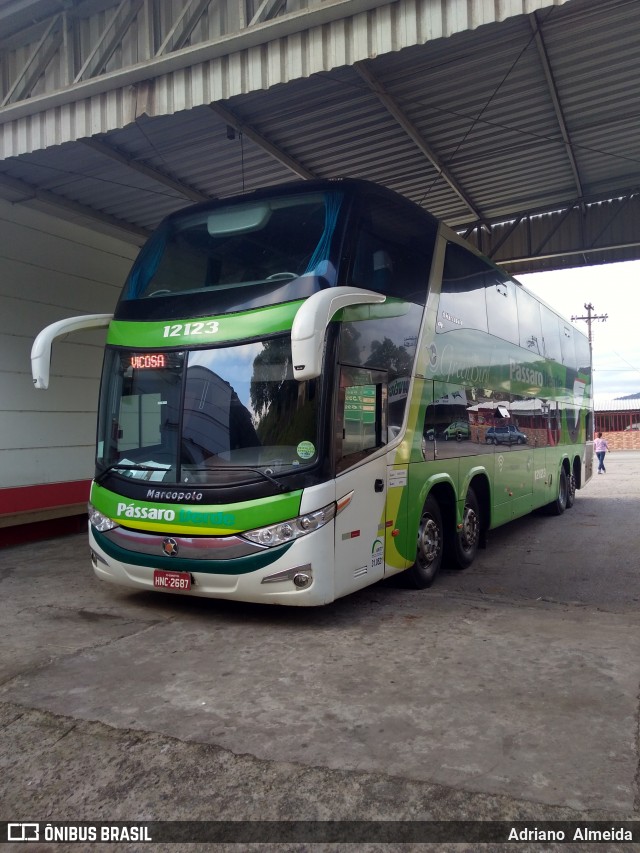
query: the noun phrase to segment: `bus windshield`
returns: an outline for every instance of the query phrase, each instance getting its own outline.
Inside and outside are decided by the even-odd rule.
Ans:
[[[219,299],[225,291],[239,291],[242,301],[253,300],[254,304],[269,304],[308,295],[303,282],[292,287],[287,284],[302,277],[313,281],[324,277],[326,286],[334,284],[335,270],[330,257],[331,244],[342,199],[340,192],[309,192],[223,204],[218,202],[185,214],[176,214],[166,219],[141,252],[126,282],[121,302],[208,293]],[[273,293],[280,290],[279,298],[274,300]]]
[[[292,377],[290,339],[282,337],[222,348],[158,352],[111,349],[106,354],[100,402],[97,463],[98,477],[110,471],[123,476],[152,482],[221,485],[263,479],[298,470],[317,462],[316,380],[300,383]]]

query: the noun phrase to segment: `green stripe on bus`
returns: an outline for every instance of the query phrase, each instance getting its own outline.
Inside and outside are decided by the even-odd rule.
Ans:
[[[141,322],[114,320],[109,325],[107,344],[118,346],[126,346],[138,349],[170,347],[190,347],[244,339],[289,331],[298,309],[304,300],[296,301],[234,314],[168,321],[166,320]]]
[[[299,514],[302,492],[298,490],[290,493],[230,504],[207,505],[155,502],[151,499],[143,500],[127,498],[110,491],[93,482],[90,499],[93,506],[103,514],[127,527],[143,530],[166,532],[166,536],[175,533],[189,535],[230,535],[252,529],[278,523],[295,517]],[[161,489],[150,486],[147,491],[147,495],[152,492],[187,492],[178,487]]]

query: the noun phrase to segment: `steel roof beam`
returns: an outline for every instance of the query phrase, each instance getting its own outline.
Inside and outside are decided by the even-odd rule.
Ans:
[[[487,254],[489,258],[493,258],[499,250],[511,237],[515,233],[523,219],[523,215],[521,215],[515,219],[510,228],[506,229],[505,232],[497,242],[490,249]]]
[[[152,59],[146,57],[132,65],[91,77],[68,86],[9,105],[0,111],[0,124],[25,116],[40,113],[46,110],[126,86],[133,85],[184,69],[202,62],[207,62],[299,33],[372,10],[386,4],[389,0],[332,0],[332,2],[320,3],[230,34],[221,36],[212,40],[182,48]]]
[[[41,0],[13,0],[13,2],[7,2],[3,4],[4,8],[0,8],[0,21],[9,19],[18,13],[22,13],[26,15],[33,15],[29,10],[30,8],[41,4]]]
[[[529,15],[529,21],[533,31],[537,48],[550,95],[573,176],[579,196],[583,196],[583,189],[573,145],[569,133],[551,65],[539,22],[536,13],[534,12]]]
[[[129,155],[118,148],[98,139],[91,138],[79,140],[80,144],[92,149],[101,155],[109,158],[120,164],[174,190],[181,195],[195,202],[200,202],[210,200],[211,196],[204,194],[190,186],[179,181],[162,171],[143,162],[137,161]]]
[[[158,57],[167,52],[167,47],[171,45],[170,51],[178,50],[184,47],[199,20],[209,6],[217,6],[219,2],[211,2],[211,0],[200,0],[200,2],[194,5],[195,0],[189,0],[184,7],[174,23],[162,44],[155,54]],[[186,21],[179,36],[174,40],[175,34],[180,24],[186,16]]]
[[[4,2],[0,4],[0,27],[4,32],[15,31],[19,28],[24,28],[47,19],[51,16],[51,11],[48,4],[42,0],[15,0],[12,2]]]
[[[640,191],[636,188],[622,193],[616,193],[613,200],[610,195],[601,197],[580,198],[563,205],[557,205],[554,210],[544,209],[519,214],[515,219],[504,222],[494,221],[494,226],[500,224],[505,229],[495,245],[489,248],[488,255],[504,266],[566,257],[585,256],[591,254],[638,248],[640,244],[640,228],[622,228],[615,231],[614,224],[627,210],[632,201],[638,198]],[[589,211],[600,203],[616,201],[605,221],[590,218]],[[508,252],[512,237],[517,250],[525,242],[527,246],[526,254],[496,258],[500,249],[506,246]],[[550,217],[550,227],[543,233],[536,227],[537,237],[534,247],[532,221],[543,216]],[[573,214],[580,214],[580,220],[584,227],[577,238],[573,227],[566,228],[566,224]],[[567,243],[563,248],[545,251],[553,236],[558,237],[560,244]],[[458,232],[470,238],[477,226]],[[597,222],[597,234],[587,240],[583,230],[592,233]],[[611,232],[607,242],[600,242],[607,232]],[[518,231],[526,228],[526,235],[518,237]],[[629,222],[634,222],[633,213],[626,218]]]
[[[561,259],[598,253],[601,252],[616,252],[628,249],[634,249],[640,247],[640,240],[621,243],[611,243],[607,245],[596,247],[584,247],[577,249],[561,250],[544,254],[537,256],[528,255],[521,257],[512,257],[501,259],[497,262],[500,266],[507,267],[512,264],[530,263],[534,261]],[[620,259],[613,258],[612,263]]]
[[[532,253],[533,257],[537,257],[541,255],[542,249],[547,245],[554,235],[558,233],[564,223],[575,209],[577,209],[582,206],[578,203],[567,207],[558,220],[553,220],[551,226],[546,235],[533,250]]]
[[[613,189],[605,193],[594,194],[573,198],[569,200],[561,200],[532,208],[484,218],[472,223],[462,222],[456,225],[451,226],[461,234],[466,229],[464,233],[471,234],[476,227],[484,226],[490,229],[496,226],[509,225],[516,219],[530,218],[540,216],[545,216],[564,213],[567,208],[586,207],[618,199],[623,200],[640,194],[640,186],[628,186],[620,189]]]
[[[90,78],[101,74],[121,42],[125,34],[137,16],[139,11],[143,4],[143,0],[122,0],[84,64],[74,79],[74,84],[81,82],[86,76]],[[129,7],[119,25],[114,27],[121,12],[125,10],[127,6]],[[110,40],[106,41],[107,34],[115,27],[114,31]]]
[[[120,238],[139,246],[150,234],[149,230],[101,212],[77,202],[70,200],[50,191],[44,190],[23,181],[0,173],[0,189],[5,186],[11,193],[15,193],[23,197],[11,203],[26,204],[37,202],[49,209],[55,214],[67,219],[71,218],[76,222],[79,218],[87,220],[87,227],[94,227],[99,226],[100,231],[115,230]]]
[[[58,29],[57,33],[55,29],[62,17],[60,14],[53,17],[38,43],[21,69],[0,106],[4,107],[8,103],[27,97],[59,47],[63,37]],[[50,36],[49,44],[45,50],[45,45]]]
[[[263,0],[249,24],[251,26],[276,17],[279,12],[286,4],[286,0]]]
[[[415,125],[409,119],[393,97],[388,92],[373,73],[368,65],[362,62],[356,62],[353,67],[370,88],[392,116],[453,191],[478,220],[482,220],[482,216],[474,203],[438,156],[431,148]]]
[[[600,232],[596,235],[589,245],[588,249],[590,250],[597,251],[598,247],[595,245],[611,226],[615,220],[625,209],[630,203],[634,196],[632,192],[621,202],[619,207],[613,211],[611,216],[608,219],[605,225],[601,228]]]
[[[232,112],[218,103],[210,103],[209,108],[239,133],[243,134],[279,162],[295,174],[304,179],[313,179],[317,176],[292,157],[269,141],[266,137],[257,131],[250,125],[243,122]]]

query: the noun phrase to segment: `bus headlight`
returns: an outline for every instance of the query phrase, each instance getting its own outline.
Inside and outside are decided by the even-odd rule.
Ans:
[[[90,502],[87,506],[89,519],[92,526],[95,527],[98,531],[103,532],[110,530],[118,526],[118,524],[98,511]]]
[[[268,547],[272,547],[286,543],[319,529],[336,516],[336,504],[332,503],[320,509],[273,525],[247,531],[239,535],[254,543]]]

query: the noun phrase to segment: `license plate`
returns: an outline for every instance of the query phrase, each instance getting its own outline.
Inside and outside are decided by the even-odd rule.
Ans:
[[[191,577],[189,573],[184,572],[160,570],[154,570],[153,582],[154,588],[162,589],[170,591],[187,591],[191,589]]]

